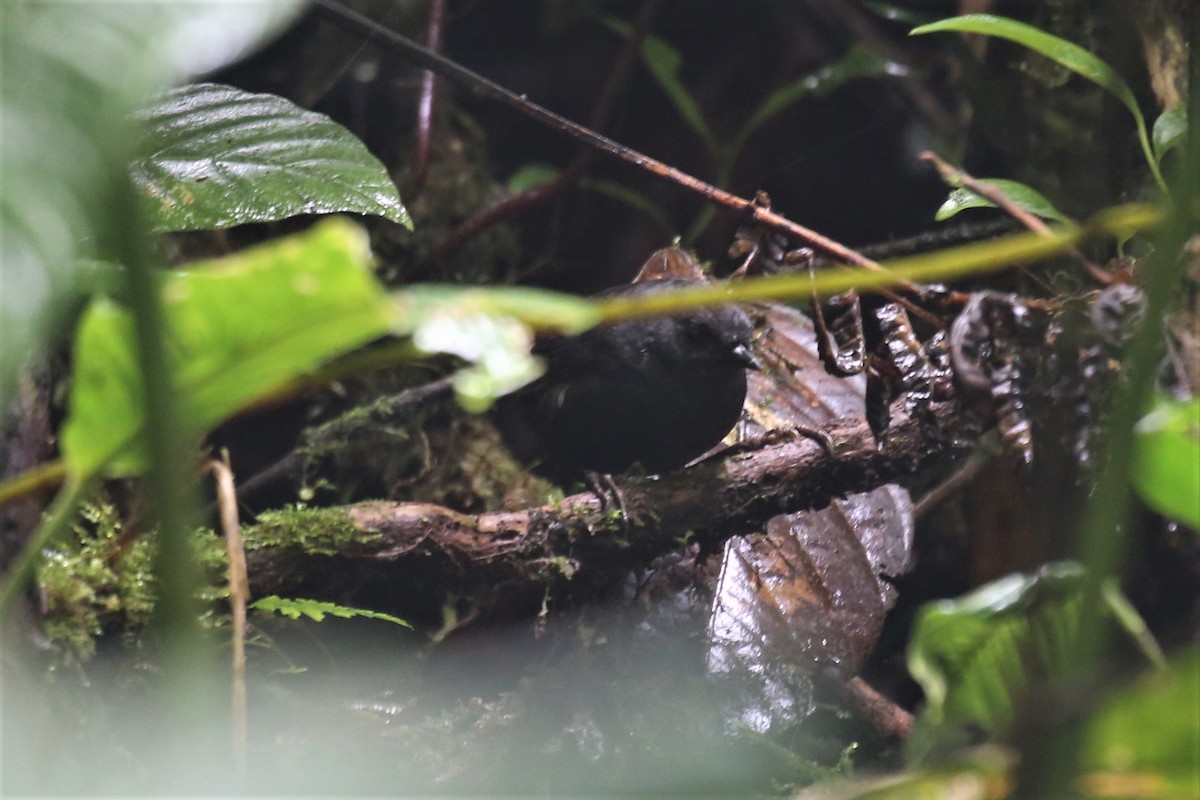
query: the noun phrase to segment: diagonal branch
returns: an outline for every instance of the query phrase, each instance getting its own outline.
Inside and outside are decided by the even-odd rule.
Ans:
[[[565,118],[426,48],[334,0],[315,0],[315,4],[324,17],[332,23],[400,53],[417,64],[467,88],[477,95],[498,101],[591,146],[686,188],[723,207],[745,215],[764,227],[786,234],[843,262],[873,270],[884,270],[879,264],[854,250],[748,200],[720,189]]]

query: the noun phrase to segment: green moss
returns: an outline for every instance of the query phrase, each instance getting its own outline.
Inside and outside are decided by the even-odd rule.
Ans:
[[[296,507],[262,514],[256,524],[245,529],[243,535],[246,549],[250,551],[273,547],[296,547],[307,553],[322,555],[334,555],[343,550],[346,544],[375,541],[381,534],[365,532],[358,528],[343,511],[328,509],[315,509]]]
[[[66,662],[83,663],[94,655],[96,638],[104,632],[116,630],[131,635],[145,625],[154,607],[155,583],[151,568],[155,544],[151,537],[131,537],[126,534],[117,511],[105,497],[83,505],[80,521],[75,525],[71,539],[47,550],[36,574],[44,612],[43,625],[47,638],[58,646]]]

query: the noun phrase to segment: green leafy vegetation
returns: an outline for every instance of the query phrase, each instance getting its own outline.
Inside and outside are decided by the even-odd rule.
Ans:
[[[1027,185],[1004,179],[981,179],[981,183],[992,186],[1001,192],[1019,208],[1040,217],[1060,222],[1069,222],[1069,218],[1055,208],[1051,202],[1041,194]],[[996,203],[972,190],[960,186],[952,191],[935,216],[936,221],[945,221],[970,208],[994,208]]]
[[[1158,167],[1158,161],[1152,148],[1144,116],[1132,90],[1122,77],[1103,60],[1074,43],[1052,35],[1026,23],[1004,17],[987,14],[972,14],[938,21],[914,28],[909,35],[918,35],[949,31],[979,34],[1007,39],[1035,51],[1077,74],[1104,88],[1126,108],[1133,118],[1147,164],[1161,190],[1167,194],[1167,185]]]
[[[1146,674],[1113,692],[1099,707],[1087,724],[1082,752],[1080,786],[1084,794],[1097,797],[1189,797],[1200,787],[1200,729],[1192,712],[1200,707],[1200,650],[1193,646],[1173,657],[1166,669]]]
[[[125,171],[139,137],[132,112],[151,94],[191,73],[214,69],[236,57],[291,19],[304,4],[290,0],[239,9],[221,4],[181,4],[151,1],[139,4],[136,14],[121,4],[7,3],[0,35],[3,80],[0,84],[0,114],[5,126],[0,141],[0,171],[5,177],[0,201],[0,226],[4,243],[4,291],[0,298],[0,329],[5,330],[5,346],[0,348],[0,407],[8,407],[17,371],[30,352],[60,330],[82,291],[77,282],[82,258],[122,259],[122,236],[139,228]],[[220,47],[184,34],[213,26],[222,31]]]
[[[412,627],[408,622],[389,614],[363,609],[344,606],[330,602],[299,598],[282,598],[272,595],[260,599],[251,604],[251,608],[268,613],[274,613],[295,620],[303,616],[320,623],[328,616],[344,619],[348,619],[356,617],[386,621],[408,628]]]
[[[45,553],[35,576],[46,607],[44,630],[49,641],[60,649],[65,661],[79,663],[88,661],[95,653],[97,639],[107,630],[114,628],[133,635],[148,623],[153,608],[156,582],[152,568],[153,542],[150,538],[131,535],[124,530],[119,511],[106,499],[83,503],[71,536]]]
[[[276,29],[301,3],[255,4],[235,12],[147,3],[147,14],[128,14],[117,4],[24,4],[0,25],[4,74],[20,66],[22,81],[0,81],[3,265],[0,299],[0,405],[8,407],[17,372],[35,346],[49,350],[77,310],[65,421],[58,430],[68,481],[3,584],[5,610],[33,564],[44,635],[66,663],[87,663],[104,635],[122,635],[139,654],[161,599],[228,631],[225,540],[210,531],[140,533],[110,503],[91,493],[99,477],[150,477],[149,529],[158,507],[185,499],[155,490],[152,478],[192,461],[168,462],[153,441],[153,415],[192,446],[218,424],[313,385],[448,354],[457,359],[454,386],[461,406],[476,412],[539,374],[530,350],[534,331],[575,333],[605,322],[736,300],[795,299],[915,281],[970,279],[1121,235],[1156,234],[1180,220],[1151,205],[1111,208],[1077,226],[1039,191],[1013,180],[986,179],[1022,209],[1057,223],[1050,236],[1022,234],[885,263],[886,272],[777,276],[638,300],[616,297],[600,303],[528,288],[476,288],[423,282],[385,291],[364,228],[339,217],[229,255],[149,272],[149,232],[204,232],[313,214],[356,213],[401,238],[414,226],[385,167],[349,129],[281,98],[208,83],[162,89],[213,69]],[[1111,556],[1096,571],[1059,561],[921,608],[908,646],[908,667],[925,692],[906,768],[881,778],[826,785],[811,797],[1001,797],[1011,795],[1026,743],[1013,739],[1032,690],[1092,667],[1105,646],[1091,615],[1123,629],[1151,666],[1127,685],[1109,686],[1083,710],[1081,758],[1063,767],[1082,795],[1100,797],[1168,797],[1194,794],[1200,737],[1191,712],[1200,707],[1200,655],[1192,648],[1168,661],[1111,574],[1111,560],[1121,558],[1123,516],[1105,511],[1089,522],[1093,540],[1108,537]],[[641,46],[648,73],[711,160],[718,183],[725,185],[756,134],[798,102],[898,67],[878,51],[854,45],[831,64],[758,96],[736,126],[723,128],[706,118],[702,96],[686,86],[681,50],[653,34]],[[1200,528],[1200,402],[1163,398],[1137,423],[1135,456],[1118,464],[1148,507],[1185,525]],[[923,25],[912,33],[971,32],[1015,41],[1105,89],[1132,114],[1149,169],[1166,195],[1160,168],[1176,164],[1187,136],[1187,107],[1167,108],[1149,131],[1132,89],[1108,64],[1079,46],[1012,19],[977,15]],[[258,514],[244,532],[247,553],[281,549],[299,557],[336,555],[379,536],[356,529],[341,509],[287,508]],[[415,763],[430,755],[418,724],[441,725],[452,713],[425,698],[388,698],[385,741]],[[645,740],[606,738],[600,724],[580,713],[562,725],[570,736],[535,741],[547,761],[575,751],[601,766],[610,750],[642,751]],[[268,596],[252,604],[264,629],[275,616],[313,620],[365,618],[410,627],[399,615],[322,600]],[[584,179],[581,188],[617,199],[670,229],[670,217],[636,190],[614,180]],[[334,417],[369,437],[377,417],[364,405],[335,416],[348,388],[338,385],[337,399],[305,419],[308,434]],[[181,43],[196,20],[226,24],[227,51],[202,61]],[[298,742],[293,750],[329,758],[312,769],[339,776],[360,763],[378,768],[375,749],[342,764],[337,746]],[[418,424],[390,417],[388,434],[370,443],[380,450],[417,442],[434,451]],[[809,780],[831,774],[808,764],[806,729],[797,741],[771,747]],[[936,214],[941,221],[993,202],[959,185]],[[161,315],[163,370],[148,369],[145,317]],[[546,185],[562,173],[537,164],[513,173],[510,190]],[[169,566],[181,564],[206,580],[197,606],[181,607],[171,593],[196,594]],[[478,612],[454,596],[440,607],[447,620],[435,643]],[[496,506],[507,500],[508,478],[475,451]],[[180,685],[211,679],[199,658],[173,664]],[[178,403],[157,410],[149,377],[165,380]],[[496,702],[477,727],[507,725],[513,709]],[[840,741],[839,774],[858,764],[857,742]],[[106,259],[106,286],[97,289],[84,259]],[[593,536],[622,535],[623,507]],[[870,4],[888,19],[915,19],[907,9]],[[1158,266],[1170,273],[1180,249],[1163,246]],[[591,686],[615,693],[613,676],[598,669]],[[591,650],[609,652],[602,636],[580,629]],[[444,724],[441,745],[452,751],[461,731]],[[445,502],[435,487],[411,492],[421,502]],[[574,576],[577,563],[556,555],[549,563]],[[458,126],[475,124],[457,107],[444,113]],[[515,716],[543,712],[534,696]],[[604,19],[607,28],[628,37],[628,24]],[[704,210],[691,231],[703,231],[713,212]],[[155,562],[163,548],[175,548],[175,561]],[[438,482],[418,463],[415,481]],[[392,397],[381,393],[379,415],[386,417]],[[423,201],[449,189],[433,181]],[[515,770],[535,771],[506,750]],[[545,596],[537,635],[550,618]],[[898,752],[885,752],[879,762],[899,764]],[[406,725],[411,741],[387,737]],[[169,703],[151,710],[174,721]],[[697,703],[707,725],[715,707]],[[1114,429],[1134,424],[1118,413]]]

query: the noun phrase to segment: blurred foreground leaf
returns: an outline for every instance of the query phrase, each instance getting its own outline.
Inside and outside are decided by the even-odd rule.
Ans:
[[[196,436],[286,381],[316,368],[325,360],[387,333],[390,319],[388,298],[369,270],[369,253],[364,232],[344,220],[330,220],[301,235],[275,241],[214,262],[194,264],[187,272],[163,273],[161,286],[168,331],[167,349],[187,431]],[[142,376],[137,372],[130,312],[104,298],[87,309],[77,335],[69,415],[62,432],[63,452],[71,470],[86,475],[104,466],[113,475],[129,475],[144,469]]]
[[[1134,487],[1145,502],[1161,514],[1200,530],[1200,398],[1182,402],[1160,397],[1152,410],[1136,426],[1136,448],[1132,474]]]
[[[1030,686],[1062,674],[1079,643],[1084,571],[1074,562],[1051,562],[1031,575],[1014,574],[987,584],[962,597],[930,603],[919,612],[909,646],[909,670],[925,691],[926,703],[910,746],[910,754],[919,758],[931,751],[961,743],[963,731],[982,730],[993,736],[1004,736]],[[1144,652],[1151,663],[1158,663],[1159,651],[1140,617],[1112,584],[1101,592],[1106,611]]]
[[[243,54],[265,35],[288,21],[304,4],[294,0],[245,4],[146,2],[134,3],[3,3],[0,7],[0,181],[0,287],[0,408],[8,405],[17,370],[46,337],[61,328],[85,288],[75,285],[81,257],[120,260],[122,243],[140,234],[126,168],[138,137],[131,111],[146,95],[190,73],[214,69]]]
[[[411,334],[416,348],[424,353],[453,353],[470,363],[455,376],[455,390],[461,404],[470,411],[483,411],[498,397],[523,385],[541,374],[541,365],[530,353],[532,342],[530,328],[577,334],[599,321],[596,304],[584,299],[528,288],[496,287],[485,289],[474,289],[451,286],[428,285],[411,287],[397,295],[404,332]]]
[[[455,382],[464,405],[477,410],[539,374],[531,354],[529,326],[576,333],[597,322],[596,308],[590,301],[528,289],[425,286],[389,296],[372,275],[366,233],[345,219],[330,219],[296,236],[276,240],[222,259],[192,264],[188,270],[160,275],[168,335],[166,348],[187,434],[197,437],[238,411],[274,393],[333,358],[390,333],[410,337],[421,353],[453,353],[468,362]],[[103,468],[110,475],[133,475],[145,469],[143,388],[135,357],[132,319],[128,310],[109,299],[99,299],[86,310],[77,334],[69,415],[62,431],[64,457],[72,473],[86,475]]]
[[[1110,697],[1087,725],[1083,750],[1083,772],[1078,783],[1084,794],[1096,797],[1159,798],[1200,796],[1200,678],[1200,650],[1194,647],[1170,661],[1168,669],[1149,673]]]

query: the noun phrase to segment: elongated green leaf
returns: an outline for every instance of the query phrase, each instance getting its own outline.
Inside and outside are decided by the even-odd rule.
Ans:
[[[1156,157],[1160,162],[1166,153],[1183,142],[1187,133],[1187,106],[1182,104],[1165,110],[1156,120],[1153,126],[1152,135],[1154,150]]]
[[[521,167],[509,177],[505,187],[511,192],[516,193],[548,185],[558,178],[561,172],[558,168],[544,164],[528,164]]]
[[[1138,422],[1135,458],[1132,473],[1133,484],[1140,495],[1154,510],[1200,530],[1200,398],[1186,403],[1163,397],[1158,399],[1153,410]]]
[[[1076,44],[1044,32],[1028,24],[1004,17],[986,14],[974,14],[950,18],[914,28],[909,35],[952,31],[989,35],[1013,41],[1037,52],[1104,88],[1115,97],[1129,110],[1135,121],[1140,142],[1148,164],[1159,186],[1166,192],[1166,186],[1151,148],[1144,117],[1131,88],[1107,63]]]
[[[980,34],[1002,38],[1015,42],[1035,51],[1103,87],[1115,96],[1134,114],[1140,118],[1141,112],[1133,92],[1127,84],[1107,63],[1076,44],[1047,33],[1026,23],[1000,16],[984,14],[971,14],[947,19],[920,26],[912,30],[910,35],[952,31]]]
[[[839,60],[772,92],[750,117],[738,135],[738,150],[757,128],[794,103],[806,97],[823,97],[850,81],[858,78],[875,77],[887,74],[894,65],[875,51],[855,45]]]
[[[682,58],[677,49],[659,36],[648,35],[643,38],[642,51],[644,60],[653,77],[664,91],[683,120],[700,138],[711,151],[716,149],[716,138],[709,127],[697,103],[682,81],[680,75]],[[624,37],[628,37],[632,30],[630,24],[615,18],[608,17],[601,20],[604,25]]]
[[[320,623],[328,616],[346,619],[358,617],[385,621],[408,628],[413,627],[407,621],[386,613],[335,604],[331,602],[302,598],[281,598],[275,594],[260,599],[251,604],[251,608],[269,613],[277,613],[292,619],[299,619],[302,615]]]
[[[981,179],[981,182],[996,187],[1017,206],[1022,209],[1042,218],[1063,222],[1070,222],[1069,218],[1055,208],[1051,202],[1033,188],[1019,182],[1002,179]],[[967,209],[974,208],[996,208],[995,204],[989,199],[967,188],[959,187],[951,192],[934,216],[937,221],[944,221]]]
[[[411,228],[411,221],[385,168],[352,133],[323,115],[302,109],[283,98],[214,84],[195,84],[170,91],[140,115],[149,128],[144,155],[130,167],[135,183],[149,199],[158,230],[182,230],[224,228],[247,223],[274,221],[301,214],[349,212],[382,216]]]
[[[300,236],[279,240],[216,262],[196,264],[190,271],[164,275],[162,286],[168,333],[167,350],[187,429],[197,435],[289,380],[314,369],[325,360],[389,332],[391,304],[369,270],[365,234],[345,220],[331,220]],[[108,474],[129,475],[144,469],[142,379],[137,370],[130,313],[115,303],[101,299],[87,309],[77,334],[69,415],[62,432],[63,453],[71,471],[88,475],[104,466]]]

